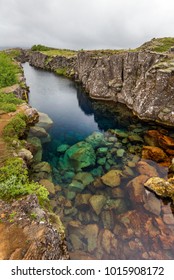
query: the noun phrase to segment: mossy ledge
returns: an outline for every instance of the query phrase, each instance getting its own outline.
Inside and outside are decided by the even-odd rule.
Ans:
[[[92,99],[109,100],[126,104],[140,119],[154,121],[160,124],[173,127],[174,125],[173,111],[174,103],[174,95],[173,91],[174,83],[174,38],[165,37],[167,38],[155,38],[139,47],[132,50],[92,50],[88,51],[82,50],[78,51],[62,50],[41,46],[36,46],[29,51],[25,52],[25,55],[21,59],[27,60],[33,66],[46,70],[54,72],[59,75],[62,75],[81,83],[84,88]]]
[[[39,117],[38,112],[27,104],[29,89],[26,84],[23,69],[18,59],[24,51],[18,49],[13,49],[0,52],[0,149],[1,151],[0,160],[0,236],[1,250],[0,259],[47,259],[70,259],[65,242],[65,235],[64,228],[58,216],[54,215],[50,206],[48,195],[48,190],[42,185],[29,179],[28,169],[32,161],[32,154],[28,148],[26,137],[29,127],[33,125],[37,122]],[[6,243],[10,243],[9,247]],[[10,235],[9,232],[9,225],[10,227]]]

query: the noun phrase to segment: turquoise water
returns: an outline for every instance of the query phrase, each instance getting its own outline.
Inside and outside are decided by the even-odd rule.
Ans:
[[[55,213],[59,215],[66,226],[68,247],[72,259],[174,259],[174,254],[172,237],[174,233],[173,207],[170,201],[163,201],[157,198],[154,194],[147,191],[143,186],[144,177],[137,168],[137,164],[141,161],[141,151],[144,144],[144,132],[150,129],[161,129],[154,124],[140,122],[124,105],[93,101],[83,91],[80,86],[69,80],[50,73],[35,69],[25,63],[24,68],[27,83],[30,87],[30,97],[29,101],[32,106],[49,115],[53,121],[53,125],[48,131],[51,137],[51,141],[42,145],[43,151],[42,160],[49,162],[52,167],[52,177],[55,187],[55,193],[50,195],[51,203]],[[152,168],[164,178],[169,170],[150,160],[146,160],[145,163]],[[115,186],[111,185],[101,177],[111,170],[116,170]]]

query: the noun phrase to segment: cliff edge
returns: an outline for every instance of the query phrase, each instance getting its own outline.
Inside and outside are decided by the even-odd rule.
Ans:
[[[29,52],[26,60],[33,66],[47,70],[70,77],[81,83],[91,98],[103,100],[111,100],[115,102],[120,102],[126,104],[141,119],[155,121],[162,124],[170,126],[174,126],[173,110],[174,102],[174,55],[172,47],[174,40],[173,38],[164,38],[160,39],[155,39],[134,50],[104,50],[69,52],[70,53],[51,50],[41,51],[36,49]]]

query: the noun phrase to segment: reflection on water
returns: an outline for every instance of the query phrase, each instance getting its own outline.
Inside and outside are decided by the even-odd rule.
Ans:
[[[157,140],[151,136],[158,134],[165,139],[165,133],[172,136],[172,131],[168,132],[157,127],[153,124],[142,123],[123,106],[110,103],[92,101],[84,94],[79,86],[75,86],[73,82],[56,76],[52,74],[36,70],[25,64],[24,68],[27,82],[30,87],[30,104],[48,115],[53,119],[54,125],[49,131],[52,141],[43,145],[43,160],[48,161],[53,167],[52,177],[55,187],[54,191],[50,194],[51,202],[54,212],[60,216],[66,227],[68,244],[72,259],[174,259],[174,230],[173,207],[170,200],[160,200],[157,196],[143,187],[149,177],[159,176],[167,178],[169,162],[172,157],[173,148],[169,149],[164,159],[156,161],[158,152],[164,153],[165,148],[153,149],[152,142]],[[142,148],[146,144],[143,153],[146,159],[142,160]],[[42,176],[43,172],[36,176]],[[34,177],[39,181],[39,177]],[[149,128],[152,132],[148,133]]]

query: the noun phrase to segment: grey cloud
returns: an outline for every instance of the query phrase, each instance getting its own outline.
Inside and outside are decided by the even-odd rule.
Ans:
[[[136,47],[144,42],[154,37],[174,36],[173,28],[174,22],[173,11],[174,5],[173,0],[150,0],[152,1],[143,0],[76,0],[0,0],[0,46],[24,46],[29,47],[34,44],[43,44],[56,47],[77,49],[112,48],[123,48]]]

